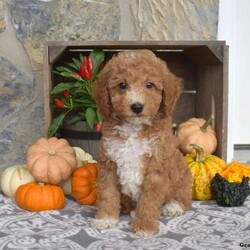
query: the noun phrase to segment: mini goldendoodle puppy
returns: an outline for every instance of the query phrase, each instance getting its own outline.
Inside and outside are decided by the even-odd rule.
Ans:
[[[182,89],[182,81],[170,72],[165,62],[156,57],[154,53],[148,50],[133,50],[118,53],[109,61],[102,71],[98,80],[94,83],[93,96],[97,104],[99,111],[103,118],[103,134],[100,147],[100,159],[101,167],[97,186],[98,198],[96,219],[92,221],[92,226],[98,229],[103,229],[115,226],[118,222],[120,212],[133,212],[132,230],[139,235],[156,234],[159,230],[159,224],[157,220],[161,214],[168,216],[175,216],[182,215],[191,205],[191,193],[192,177],[178,148],[178,142],[172,131],[172,112]]]

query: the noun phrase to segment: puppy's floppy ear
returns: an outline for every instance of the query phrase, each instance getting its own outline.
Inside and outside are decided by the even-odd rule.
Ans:
[[[105,120],[107,120],[111,114],[111,104],[107,86],[108,86],[108,65],[106,65],[101,72],[98,79],[94,82],[92,90],[92,96],[96,103],[98,111]]]
[[[165,64],[165,69],[163,75],[163,97],[162,95],[163,100],[162,102],[164,115],[167,117],[171,115],[172,115],[172,113],[176,104],[176,103],[180,96],[183,88],[183,80],[180,78],[179,78],[169,71]]]

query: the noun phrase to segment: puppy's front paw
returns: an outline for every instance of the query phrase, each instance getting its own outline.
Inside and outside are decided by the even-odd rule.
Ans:
[[[115,219],[107,218],[105,219],[94,219],[91,224],[92,227],[99,230],[110,228],[111,228],[115,227],[118,222],[118,219]]]
[[[173,200],[168,202],[162,207],[162,215],[167,216],[174,217],[182,215],[184,212],[184,210],[182,204],[176,201]]]
[[[158,233],[159,231],[159,222],[157,221],[151,221],[141,220],[143,221],[138,220],[134,220],[134,221],[131,226],[131,228],[137,235],[142,237],[151,236]]]

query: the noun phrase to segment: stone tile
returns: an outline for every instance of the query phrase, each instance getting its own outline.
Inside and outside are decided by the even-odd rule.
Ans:
[[[40,1],[34,0],[6,0],[11,13],[13,22],[16,29],[17,36],[23,43],[33,62],[41,64],[43,60],[43,52],[44,42],[52,40],[52,41],[61,40],[65,41],[74,40],[78,40],[82,41],[87,40],[118,40],[120,29],[120,14],[119,1],[113,0],[103,0],[99,1],[95,0],[88,1],[62,0]]]
[[[4,12],[4,5],[3,0],[0,0],[0,32],[2,32],[5,28]]]
[[[36,100],[39,98],[36,92],[34,77],[20,70],[4,57],[0,57],[0,107],[1,105],[0,114],[1,119],[0,122],[0,167],[9,166],[13,164],[18,164],[25,163],[26,151],[27,147],[37,138],[43,135],[43,121],[44,117],[43,104]]]
[[[25,112],[14,117],[11,117],[10,121],[6,124],[5,128],[0,128],[0,156],[1,154],[0,163],[0,168],[8,167],[17,164],[26,164],[26,154],[28,146],[32,144],[35,140],[43,136],[44,136],[43,126],[40,125],[43,124],[43,105],[35,104],[30,107],[30,109]]]
[[[218,16],[219,0],[201,0],[197,1],[169,0],[163,0],[153,1],[149,0],[139,1],[130,0],[131,14],[133,20],[135,33],[138,39],[143,40],[205,40],[216,39],[217,33]]]
[[[0,116],[2,120],[6,119],[10,116],[12,116],[20,112],[24,109],[32,102],[35,97],[34,88],[34,81],[33,76],[27,74],[19,70],[4,57],[0,57],[0,66],[1,64],[0,73],[0,105],[1,107],[0,112]]]

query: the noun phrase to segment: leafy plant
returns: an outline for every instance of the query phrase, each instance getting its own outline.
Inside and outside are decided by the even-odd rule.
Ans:
[[[101,127],[102,119],[97,110],[96,104],[92,97],[92,90],[93,82],[97,79],[103,65],[104,59],[104,52],[101,50],[94,50],[90,52],[89,56],[84,56],[80,53],[79,59],[73,58],[71,63],[67,63],[63,66],[57,66],[53,72],[67,79],[65,82],[60,82],[53,87],[50,94],[52,102],[51,104],[54,108],[58,108],[61,112],[53,118],[48,130],[48,136],[50,137],[54,135],[61,126],[67,116],[70,124],[74,124],[85,119],[90,128],[95,127],[98,132],[100,131]],[[69,118],[72,111],[75,111],[73,116]]]

